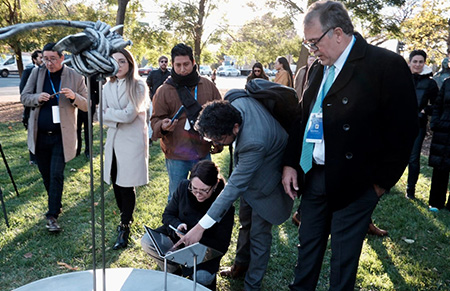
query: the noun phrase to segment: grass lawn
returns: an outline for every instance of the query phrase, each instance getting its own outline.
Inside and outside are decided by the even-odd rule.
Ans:
[[[89,162],[82,154],[66,165],[63,199],[63,212],[59,219],[60,224],[64,231],[58,234],[51,234],[46,231],[44,214],[47,208],[47,197],[37,166],[28,166],[28,152],[26,146],[26,133],[21,123],[0,123],[0,141],[21,196],[16,196],[3,162],[0,160],[0,186],[3,192],[10,228],[7,228],[1,212],[0,219],[0,290],[10,290],[39,279],[76,270],[88,270],[93,268],[93,249],[89,169]],[[432,170],[427,166],[427,160],[424,156],[421,162],[423,166],[416,195],[418,199],[412,201],[404,198],[406,173],[391,193],[383,196],[373,215],[375,224],[389,231],[389,237],[383,238],[367,236],[363,248],[355,287],[361,290],[450,290],[450,212],[444,210],[437,213],[428,212],[427,204]],[[144,224],[154,227],[161,225],[161,216],[166,204],[168,184],[163,155],[160,150],[158,142],[151,147],[149,166],[150,184],[137,190],[137,202],[130,246],[126,250],[115,251],[111,249],[116,237],[115,230],[120,218],[112,190],[105,184],[105,260],[107,268],[129,267],[147,269],[156,269],[156,264],[152,262],[142,250],[140,244]],[[273,228],[273,243],[270,263],[263,284],[263,290],[288,290],[288,284],[293,278],[293,270],[296,259],[296,247],[298,240],[296,227],[289,221]],[[94,170],[96,178],[94,182],[95,226],[96,231],[95,244],[97,268],[102,267],[101,236],[101,208],[98,129],[98,123],[95,127]],[[236,220],[231,247],[222,260],[222,267],[233,263],[239,224],[236,211]],[[242,290],[244,281],[223,279],[218,275],[218,290]],[[327,251],[317,290],[328,290],[329,252]],[[228,164],[228,150],[212,157],[220,166],[223,174],[227,176]]]

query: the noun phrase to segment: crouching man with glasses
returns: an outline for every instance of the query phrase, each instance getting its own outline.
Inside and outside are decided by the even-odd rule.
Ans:
[[[240,205],[239,214],[240,224],[235,261],[232,267],[228,270],[221,272],[221,276],[228,276],[234,278],[245,275],[244,290],[261,290],[263,278],[269,261],[272,241],[272,225],[278,225],[282,223],[290,216],[293,202],[285,193],[281,181],[281,164],[283,152],[287,143],[288,135],[283,128],[266,109],[263,105],[253,98],[238,98],[231,102],[225,101],[216,101],[206,104],[200,113],[195,128],[205,139],[210,140],[215,144],[229,145],[235,142],[235,167],[224,189],[205,215],[194,228],[187,233],[179,242],[188,245],[198,242],[206,232],[218,222],[223,221],[224,215],[236,200],[240,197]]]
[[[45,65],[33,70],[21,94],[21,101],[24,106],[32,107],[28,127],[28,148],[36,157],[37,163],[48,195],[47,228],[51,232],[58,232],[62,230],[56,220],[61,212],[65,164],[76,156],[77,144],[76,122],[77,109],[84,111],[88,110],[87,98],[87,90],[83,77],[70,68],[62,64],[64,57],[61,51],[53,51],[55,43],[47,43],[43,49],[43,61]]]

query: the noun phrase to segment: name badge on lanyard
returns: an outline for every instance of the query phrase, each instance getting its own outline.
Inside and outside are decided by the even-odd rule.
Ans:
[[[311,113],[309,126],[306,137],[305,141],[309,143],[322,143],[323,139],[323,115],[320,111],[320,113]]]

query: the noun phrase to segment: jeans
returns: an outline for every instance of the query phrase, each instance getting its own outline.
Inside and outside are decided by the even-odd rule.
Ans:
[[[196,163],[201,160],[180,160],[166,159],[166,167],[168,172],[169,178],[169,192],[168,201],[170,201],[179,184],[183,179],[187,179],[189,173],[192,168]],[[211,160],[210,153],[203,159]]]
[[[409,160],[408,169],[407,190],[411,191],[411,195],[414,195],[415,188],[420,172],[420,159],[422,146],[426,132],[426,127],[420,126],[418,135],[415,140],[412,150],[411,155]]]
[[[52,217],[57,218],[60,213],[63,188],[65,163],[63,146],[61,134],[48,135],[43,133],[39,134],[37,139],[35,155],[39,170],[43,179],[43,182],[48,195],[48,211],[46,215],[47,218]]]

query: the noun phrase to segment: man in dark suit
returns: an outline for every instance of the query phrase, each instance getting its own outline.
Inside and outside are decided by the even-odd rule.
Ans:
[[[308,74],[307,88],[303,96],[301,116],[291,129],[284,159],[283,182],[285,190],[293,199],[301,194],[302,198],[300,207],[301,221],[299,232],[298,260],[295,269],[295,279],[290,286],[291,290],[315,290],[328,240],[331,233],[330,290],[353,290],[363,241],[375,206],[385,190],[394,186],[405,169],[418,128],[417,107],[414,88],[408,67],[404,59],[396,54],[368,44],[358,33],[354,33],[351,21],[345,8],[341,3],[332,1],[320,1],[311,5],[304,19],[304,29],[305,43],[318,59],[312,66]]]
[[[281,182],[282,157],[288,138],[287,133],[261,103],[254,99],[242,97],[236,99],[230,103],[226,101],[216,101],[206,104],[198,117],[195,127],[201,135],[217,144],[229,145],[235,142],[234,158],[236,162],[235,167],[224,189],[212,205],[205,216],[179,241],[187,245],[200,241],[204,231],[221,220],[235,201],[240,198],[239,218],[241,226],[240,228],[234,265],[246,270],[244,285],[246,290],[261,290],[261,285],[269,260],[272,241],[272,225],[278,225],[284,222],[290,215],[293,202],[284,192]]]

